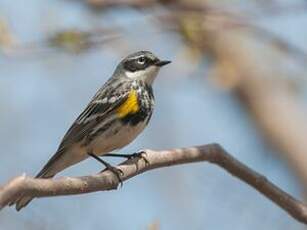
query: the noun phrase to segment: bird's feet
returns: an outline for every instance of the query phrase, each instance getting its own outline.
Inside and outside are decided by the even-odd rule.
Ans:
[[[110,164],[106,162],[105,162],[106,164],[105,165],[107,170],[110,170],[117,178],[119,182],[121,188],[123,186],[123,182],[121,178],[123,175],[124,177],[124,174],[122,170],[118,168],[113,166]]]
[[[149,162],[145,156],[143,155],[146,155],[146,152],[143,150],[136,152],[132,154],[123,154],[111,153],[105,154],[102,156],[113,157],[120,157],[128,159],[132,159],[139,158],[143,159],[145,161],[146,165],[150,163]]]
[[[132,154],[128,155],[127,156],[128,159],[133,159],[138,158],[143,159],[146,165],[150,163],[149,162],[147,158],[145,157],[146,153],[144,150],[141,150]]]
[[[117,178],[119,182],[120,186],[121,188],[123,184],[123,182],[121,178],[124,174],[122,170],[118,168],[113,166],[96,155],[92,153],[88,153],[88,155],[92,157],[101,163],[106,167],[106,169],[111,171]]]

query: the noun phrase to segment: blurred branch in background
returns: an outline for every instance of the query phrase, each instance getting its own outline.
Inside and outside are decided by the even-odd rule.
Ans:
[[[284,210],[294,218],[303,223],[307,224],[307,206],[294,198],[290,195],[279,188],[262,175],[254,171],[233,157],[228,153],[218,144],[210,144],[197,147],[186,148],[163,151],[157,151],[147,150],[144,156],[148,162],[147,164],[143,159],[131,159],[122,163],[117,167],[123,171],[122,181],[127,180],[146,171],[158,168],[172,166],[180,164],[192,163],[206,161],[218,165],[234,176],[251,186]],[[65,177],[57,179],[35,179],[24,176],[17,177],[0,188],[0,209],[17,199],[20,195],[25,195],[35,197],[40,197],[66,195],[78,194],[117,189],[119,183],[118,179],[112,172],[103,170],[100,174],[91,176],[75,177]]]
[[[96,47],[97,45],[101,45],[113,41],[118,38],[119,38],[118,29],[112,28],[114,29],[104,28],[98,28],[92,31],[82,31],[75,29],[60,31],[48,37],[46,44],[52,47],[68,51],[66,52],[78,53]]]
[[[210,48],[217,61],[216,66],[219,70],[220,77],[228,79],[235,75],[236,80],[233,89],[253,116],[267,139],[277,147],[281,151],[297,174],[307,189],[307,159],[306,155],[307,151],[307,144],[306,139],[307,133],[306,112],[303,108],[303,104],[299,100],[289,85],[288,79],[283,78],[284,72],[278,68],[276,61],[278,58],[272,54],[267,46],[262,46],[246,34],[237,31],[234,33],[223,33],[223,38],[218,34],[212,38]],[[262,49],[262,53],[256,51]]]
[[[131,7],[139,9],[142,9],[150,7],[160,6],[164,7],[167,6],[171,9],[179,9],[187,11],[188,10],[196,12],[212,11],[225,12],[231,12],[237,14],[244,12],[243,14],[248,16],[251,19],[259,19],[259,17],[271,17],[294,13],[295,14],[301,13],[305,13],[307,6],[306,2],[286,4],[281,4],[277,1],[255,1],[254,8],[250,9],[250,7],[246,8],[242,8],[240,3],[236,3],[229,1],[229,3],[223,2],[222,4],[226,6],[221,7],[220,3],[218,7],[214,7],[214,1],[203,0],[186,1],[188,0],[83,0],[87,3],[92,7],[99,10],[104,10],[109,8],[120,7]]]
[[[248,30],[256,36],[271,43],[274,47],[304,63],[307,62],[307,55],[304,51],[280,37],[272,32],[253,23],[252,13],[244,10],[244,14],[234,10],[234,7],[216,7],[212,4],[208,4],[204,1],[195,1],[191,2],[187,1],[169,0],[149,0],[145,1],[133,0],[119,0],[115,1],[105,0],[88,0],[89,4],[100,10],[117,7],[131,7],[139,9],[148,9],[149,7],[160,6],[160,8],[166,8],[168,11],[162,13],[153,9],[151,13],[155,22],[165,30],[169,30],[177,32],[186,39],[191,39],[191,35],[195,37],[195,33],[198,33],[200,28],[203,28],[202,22],[209,23],[223,31],[244,28]],[[18,54],[27,54],[41,51],[48,47],[62,50],[71,53],[79,53],[87,51],[98,46],[125,37],[120,31],[123,29],[113,25],[102,28],[97,28],[87,31],[80,30],[76,28],[67,29],[54,32],[48,35],[44,41],[39,41],[27,44],[18,44],[18,47],[13,40],[7,24],[4,20],[0,20],[0,44],[2,49],[12,51],[5,53],[11,56]],[[290,10],[297,9],[307,9],[307,4],[302,5],[298,4],[287,6],[276,6],[271,2],[267,11],[272,12],[287,12],[286,9]],[[197,36],[200,41],[205,42],[200,36]],[[194,43],[193,39],[189,41],[190,45]]]
[[[105,9],[106,8],[116,7],[120,7],[124,6],[140,8],[145,7],[152,6],[158,3],[160,1],[154,0],[115,0],[117,1],[109,0],[86,0],[91,6],[97,8],[97,7]]]
[[[211,28],[216,31],[223,32],[227,32],[233,30],[244,29],[249,34],[254,36],[264,43],[269,43],[271,47],[290,57],[294,59],[304,66],[307,64],[307,53],[299,47],[291,43],[270,31],[255,24],[250,21],[244,20],[247,18],[240,18],[233,15],[211,14],[209,11],[207,14],[189,13],[182,13],[171,13],[164,15],[158,17],[158,22],[162,24],[163,28],[171,30],[180,34],[188,45],[197,49],[202,48],[200,51],[205,48],[207,41],[203,39],[203,31],[209,28]]]
[[[99,46],[106,45],[104,44],[114,42],[120,38],[119,28],[96,28],[92,30],[85,31],[74,28],[63,30],[57,31],[49,34],[44,40],[35,42],[27,43],[17,43],[13,38],[13,36],[10,32],[8,26],[5,22],[0,20],[0,48],[4,56],[12,58],[15,57],[24,57],[28,58],[32,56],[39,56],[47,51],[58,50],[69,53],[76,54],[84,52]]]
[[[9,55],[11,54],[11,50],[16,48],[16,40],[14,36],[12,34],[10,30],[9,26],[7,22],[4,18],[0,18],[0,48],[3,54],[5,55]]]
[[[160,229],[160,225],[159,221],[155,221],[149,224],[147,229],[150,230],[159,230]]]

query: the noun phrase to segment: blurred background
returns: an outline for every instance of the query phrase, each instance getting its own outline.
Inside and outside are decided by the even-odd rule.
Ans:
[[[173,60],[172,64],[162,70],[155,83],[156,109],[149,126],[141,136],[121,152],[131,153],[143,148],[162,149],[206,144],[213,142],[219,143],[238,159],[264,175],[287,192],[302,200],[307,200],[307,118],[306,114],[307,14],[307,2],[302,0],[219,0],[53,0],[32,0],[22,1],[0,0],[0,146],[0,184],[4,183],[11,178],[24,172],[28,175],[35,175],[55,151],[63,135],[97,90],[112,74],[118,62],[129,53],[139,50],[151,50],[161,58]],[[213,165],[200,163],[155,170],[131,179],[116,191],[61,197],[37,199],[21,212],[17,212],[12,208],[5,208],[0,214],[0,230],[41,229],[47,230],[56,229],[151,229],[304,229],[301,225],[273,203],[245,184]],[[65,171],[59,175],[75,176],[92,174],[101,170],[101,165],[90,159]]]

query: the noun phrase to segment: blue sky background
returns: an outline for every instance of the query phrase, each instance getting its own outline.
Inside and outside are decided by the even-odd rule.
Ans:
[[[124,28],[128,37],[121,43],[129,44],[120,51],[115,50],[112,44],[96,48],[83,54],[72,55],[57,51],[31,57],[8,58],[0,55],[0,184],[24,172],[30,175],[36,174],[54,152],[62,137],[71,124],[100,86],[109,78],[120,59],[131,52],[144,49],[152,51],[162,58],[173,60],[172,64],[162,70],[154,86],[156,101],[155,112],[148,128],[131,144],[121,151],[130,153],[143,148],[163,149],[204,144],[212,142],[219,142],[238,159],[265,175],[272,181],[295,196],[300,198],[302,189],[294,175],[289,170],[286,163],[279,156],[265,141],[245,109],[235,96],[214,86],[206,77],[206,61],[196,63],[183,54],[181,38],[169,32],[156,32],[160,29],[144,20],[149,16],[132,9],[119,9],[99,14],[92,11],[79,1],[51,0],[21,0],[17,2],[6,0],[0,0],[0,16],[7,20],[13,33],[19,42],[28,42],[39,41],[52,32],[67,28],[74,28],[90,29],[96,26],[114,23]],[[158,222],[161,229],[303,229],[300,225],[274,204],[246,185],[215,166],[202,163],[155,170],[127,181],[122,188],[116,191],[35,200],[25,209],[19,212],[9,207],[0,212],[0,230],[41,229],[49,230],[104,229],[147,229],[151,223]],[[301,29],[306,28],[307,18],[303,13],[298,15],[291,15],[262,20],[258,22],[306,50],[306,32]],[[101,165],[93,160],[86,160],[60,174],[74,176],[95,173],[101,170]],[[305,81],[301,85],[306,88]]]

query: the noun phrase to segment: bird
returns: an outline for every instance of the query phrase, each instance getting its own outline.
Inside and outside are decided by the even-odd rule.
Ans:
[[[77,118],[65,134],[57,150],[37,175],[36,178],[51,178],[61,171],[86,159],[92,157],[102,163],[108,169],[114,173],[121,183],[120,177],[121,171],[101,158],[104,156],[123,157],[129,158],[140,156],[141,152],[132,154],[120,154],[112,153],[112,151],[120,149],[132,142],[144,129],[148,124],[153,112],[155,101],[152,86],[155,79],[161,67],[171,63],[171,61],[165,60],[161,60],[150,51],[139,51],[129,55],[118,64],[113,74],[97,92],[83,111]],[[17,200],[12,203],[18,211],[25,207],[34,197],[21,195]]]

